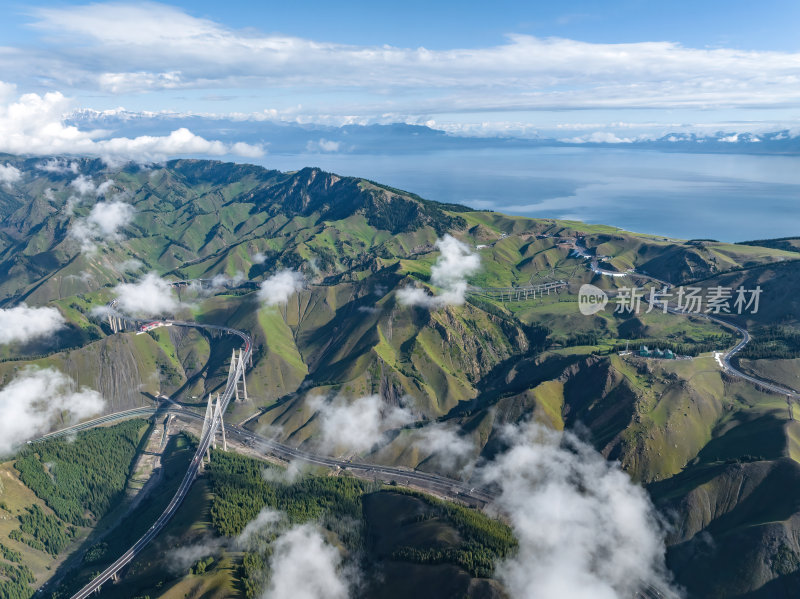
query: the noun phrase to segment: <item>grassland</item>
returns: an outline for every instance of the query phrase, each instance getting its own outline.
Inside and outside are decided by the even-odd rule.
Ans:
[[[254,340],[254,363],[247,376],[251,402],[232,406],[228,419],[237,422],[259,413],[250,426],[301,446],[314,446],[319,423],[307,400],[314,394],[348,399],[379,392],[387,403],[409,405],[421,422],[390,433],[389,443],[361,457],[438,471],[445,467],[415,443],[416,425],[441,420],[474,443],[475,454],[489,457],[503,445],[497,435],[500,426],[533,417],[557,429],[585,426],[595,447],[650,487],[654,498],[680,520],[681,534],[671,539],[676,575],[712,596],[727,584],[721,574],[700,585],[696,569],[724,572],[719,562],[695,552],[703,532],[725,539],[744,539],[760,547],[783,547],[797,528],[782,510],[771,514],[769,523],[732,490],[739,484],[756,498],[779,487],[775,480],[793,481],[800,437],[784,399],[724,375],[707,351],[731,345],[728,332],[709,321],[655,313],[624,317],[606,311],[589,318],[581,315],[574,300],[580,284],[591,283],[609,291],[641,280],[595,274],[571,249],[577,241],[609,269],[636,270],[675,284],[764,288],[759,313],[729,317],[749,327],[755,339],[751,347],[773,353],[741,356],[744,367],[790,386],[796,377],[792,340],[799,325],[798,254],[793,240],[743,245],[635,234],[609,226],[511,216],[430,203],[413,194],[311,169],[286,174],[250,166],[180,160],[145,172],[133,166],[110,171],[102,164],[81,160],[81,169],[113,178],[117,189],[126,193],[137,214],[120,241],[84,255],[65,232],[92,208],[89,199],[71,216],[59,221],[70,192],[69,179],[37,171],[33,163],[17,162],[31,173],[19,189],[26,202],[4,204],[4,218],[15,237],[0,237],[0,304],[55,305],[70,323],[52,345],[5,346],[0,351],[0,376],[5,382],[25,364],[57,368],[107,397],[110,411],[151,401],[148,397],[165,392],[186,403],[201,405],[207,394],[222,387],[235,340],[165,329],[149,335],[109,335],[91,316],[91,309],[112,299],[112,286],[153,271],[168,278],[209,278],[221,273],[259,281],[283,267],[303,270],[309,286],[280,307],[260,307],[253,293],[223,291],[207,297],[183,297],[191,302],[178,316],[250,330]],[[465,304],[432,311],[399,305],[395,291],[410,284],[433,288],[430,270],[439,255],[434,243],[447,231],[479,253],[482,267],[468,282],[480,286],[523,285],[550,277],[570,278],[569,292],[519,303],[470,297]],[[173,573],[143,568],[124,593],[221,596],[245,592],[236,552],[221,556],[201,574]],[[403,586],[406,579],[459,581],[446,592],[480,592],[466,570],[452,563],[423,565],[390,557],[382,557],[386,578],[408,593],[419,594],[422,587]],[[782,551],[735,563],[749,583],[736,582],[742,594],[786,580],[793,557]],[[698,358],[671,362],[617,356],[624,345],[670,346]],[[430,518],[434,536],[452,551],[461,533],[441,519]],[[185,542],[215,533],[208,517],[174,533]],[[209,514],[215,500],[207,488],[192,498],[192,508]],[[47,574],[48,557],[31,566],[39,581]],[[409,505],[411,511],[427,510],[405,496],[385,500]],[[423,546],[406,555],[435,555]],[[148,558],[155,568],[161,548]],[[80,576],[102,565],[101,557]],[[780,324],[781,339],[769,332]],[[393,534],[412,533],[399,525]]]

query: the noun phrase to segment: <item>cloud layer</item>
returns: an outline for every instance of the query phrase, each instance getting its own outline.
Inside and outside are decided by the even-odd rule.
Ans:
[[[327,543],[320,532],[312,524],[302,524],[294,527],[277,538],[273,545],[273,553],[270,561],[271,575],[269,586],[263,595],[264,599],[346,599],[349,595],[349,586],[346,576],[340,575],[342,558],[338,550]]]
[[[306,281],[301,272],[285,269],[271,276],[263,281],[257,294],[258,297],[265,305],[270,306],[286,304],[291,296],[302,289]]]
[[[440,251],[440,255],[431,269],[431,281],[434,286],[439,287],[442,291],[436,295],[430,297],[422,288],[408,287],[398,290],[397,295],[399,302],[405,305],[414,305],[432,308],[438,308],[448,305],[460,305],[464,303],[468,277],[476,273],[480,267],[480,257],[465,244],[447,233],[443,238],[437,240],[435,247]]]
[[[260,596],[264,599],[345,599],[350,596],[350,589],[356,581],[357,573],[353,568],[343,566],[343,559],[338,549],[327,543],[320,529],[311,522],[290,527],[285,513],[265,507],[245,527],[235,542],[237,548],[249,551],[270,554],[269,567],[269,583]]]
[[[132,221],[135,211],[133,206],[125,202],[117,200],[109,202],[97,202],[92,208],[88,216],[84,218],[77,219],[70,230],[70,236],[80,242],[82,251],[93,251],[96,247],[96,243],[101,242],[120,240],[121,236],[119,230],[124,227]]]
[[[73,107],[72,102],[59,92],[49,92],[42,95],[32,93],[24,94],[17,99],[5,101],[0,97],[0,151],[15,154],[78,154],[100,156],[109,161],[130,160],[159,161],[171,156],[194,154],[217,156],[231,154],[252,157],[263,155],[263,148],[242,143],[226,144],[219,141],[210,141],[194,134],[186,128],[180,128],[162,136],[143,135],[134,138],[120,137],[108,137],[108,133],[100,130],[86,131],[65,123],[65,117]],[[44,168],[57,168],[58,164],[46,163]]]
[[[450,471],[464,466],[475,453],[475,447],[471,438],[459,435],[456,428],[444,423],[432,423],[416,431],[417,437],[414,442],[415,446],[428,455],[444,469]]]
[[[149,316],[154,317],[174,313],[181,305],[175,296],[172,288],[168,282],[160,278],[155,272],[150,272],[135,283],[121,283],[114,288],[114,292],[118,301],[117,305],[120,310],[128,314],[136,316]]]
[[[482,47],[437,49],[343,44],[232,28],[164,4],[115,2],[33,9],[34,27],[47,36],[52,48],[25,52],[10,47],[0,61],[3,71],[23,80],[35,72],[40,79],[118,94],[151,90],[234,88],[360,89],[369,100],[352,100],[346,105],[332,108],[352,114],[395,112],[422,113],[473,110],[514,110],[622,107],[690,107],[788,106],[800,100],[797,76],[799,53],[737,50],[728,48],[688,48],[672,42],[596,43],[509,33],[502,44]]]
[[[386,431],[399,427],[414,421],[414,415],[410,410],[386,404],[379,395],[371,395],[352,400],[339,396],[330,401],[320,397],[312,397],[309,401],[309,406],[317,412],[316,418],[319,419],[320,440],[329,454],[339,451],[364,452],[384,440]]]
[[[49,336],[66,325],[66,321],[56,307],[29,307],[24,304],[12,308],[0,309],[0,344],[6,344],[16,342],[27,342],[35,339]]]
[[[0,184],[9,189],[11,189],[12,185],[20,180],[22,176],[21,171],[12,165],[4,164],[0,164]]]
[[[518,554],[499,564],[497,573],[514,599],[530,597],[584,599],[624,599],[632,596],[644,586],[653,587],[669,599],[676,597],[665,576],[663,535],[654,510],[644,489],[632,483],[627,474],[572,434],[553,431],[534,422],[505,430],[511,447],[482,469],[484,481],[500,484],[501,493],[495,505],[509,517],[519,544]]]
[[[40,370],[29,367],[16,376],[13,380],[0,390],[0,454],[7,454],[27,439],[45,433],[60,420],[67,425],[100,413],[104,407],[104,401],[100,394],[86,387],[75,390],[74,381],[62,373],[52,368]]]

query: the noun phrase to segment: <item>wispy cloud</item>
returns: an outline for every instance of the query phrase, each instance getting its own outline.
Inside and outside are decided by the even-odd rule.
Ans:
[[[338,152],[341,146],[341,142],[329,140],[324,138],[314,141],[309,141],[306,145],[306,150],[309,152]]]
[[[277,538],[273,545],[273,552],[270,562],[271,576],[269,585],[264,594],[264,599],[346,599],[349,595],[350,582],[346,571],[342,571],[342,558],[340,552],[334,547],[327,543],[317,528],[310,524],[303,524],[292,528]]]
[[[449,305],[460,305],[464,303],[467,289],[467,278],[477,272],[480,267],[480,257],[465,244],[448,234],[436,242],[435,247],[441,252],[431,270],[431,281],[433,285],[441,289],[441,293],[431,296],[423,289],[416,287],[406,287],[398,290],[397,295],[399,302],[405,305],[415,305],[434,309]]]
[[[180,546],[170,551],[167,566],[170,571],[177,575],[185,574],[195,563],[204,558],[218,554],[226,545],[222,539],[209,538],[188,545]]]
[[[346,599],[358,578],[358,569],[345,565],[340,551],[328,543],[317,525],[308,523],[291,526],[285,513],[265,507],[245,527],[235,542],[235,546],[244,550],[270,554],[269,565],[269,582],[260,595],[263,599]]]
[[[130,223],[133,218],[135,211],[133,206],[125,202],[117,200],[109,202],[97,202],[92,208],[88,216],[76,220],[70,230],[70,236],[81,243],[81,251],[90,252],[95,250],[99,242],[111,241],[121,239],[120,229]]]
[[[286,516],[281,512],[272,509],[264,506],[252,521],[248,522],[236,540],[236,546],[249,550],[256,550],[263,549],[265,544],[271,539],[271,534],[286,524]]]
[[[20,372],[13,380],[0,390],[0,454],[7,454],[26,439],[47,432],[58,420],[67,425],[100,413],[104,407],[104,401],[100,394],[86,387],[77,388],[73,380],[64,374],[52,368],[38,370],[29,366]]]
[[[512,597],[569,597],[575,599],[621,599],[633,596],[645,586],[657,589],[662,597],[673,599],[678,596],[668,579],[664,562],[665,546],[661,527],[645,490],[631,482],[627,474],[573,434],[556,432],[534,423],[508,427],[505,431],[510,448],[481,469],[484,481],[498,484],[501,492],[495,507],[508,516],[519,544],[518,553],[499,564],[497,573]]]
[[[58,158],[52,158],[37,164],[37,168],[46,172],[61,174],[71,173],[74,174],[79,174],[79,163],[76,161],[70,161],[66,159]]]
[[[50,336],[65,326],[66,321],[57,308],[53,307],[30,307],[22,305],[0,310],[0,344],[6,344],[16,342],[24,343],[35,339]]]
[[[20,170],[13,165],[5,164],[0,164],[0,184],[10,190],[13,184],[21,180],[22,174]]]
[[[84,175],[79,175],[74,180],[70,182],[70,187],[74,188],[80,195],[90,195],[103,196],[114,184],[113,180],[107,180],[97,185],[91,178]],[[44,170],[48,170],[58,172],[58,168],[66,169],[59,172],[73,171],[72,167],[77,167],[77,163],[73,162],[66,166],[58,166],[62,162],[55,159],[44,163],[44,166],[39,166]]]
[[[189,284],[191,290],[201,296],[206,296],[228,289],[232,289],[236,287],[246,280],[244,273],[238,270],[233,276],[223,273],[219,273],[213,276],[210,280],[204,281],[193,281]]]
[[[24,78],[30,70],[55,82],[120,93],[162,89],[279,87],[317,90],[321,88],[381,90],[370,95],[373,113],[406,111],[420,113],[472,110],[513,110],[626,107],[673,107],[788,106],[800,99],[795,77],[800,59],[798,53],[690,48],[669,42],[601,43],[510,34],[504,43],[489,47],[439,49],[351,45],[232,29],[212,20],[194,17],[175,7],[160,4],[119,2],[33,9],[34,27],[47,34],[54,48],[33,53],[8,52],[4,71]],[[399,91],[399,97],[387,97],[385,90]],[[354,104],[340,108],[359,114]]]
[[[416,431],[414,445],[427,454],[439,465],[444,469],[450,471],[465,466],[469,460],[475,453],[475,444],[469,436],[463,436],[459,434],[457,428],[443,423],[432,423]]]
[[[414,415],[411,410],[387,404],[379,395],[371,395],[352,400],[339,395],[331,400],[317,396],[309,399],[309,406],[317,412],[316,417],[319,421],[320,436],[319,441],[329,454],[342,451],[361,452],[369,450],[385,439],[386,432],[414,421]]]

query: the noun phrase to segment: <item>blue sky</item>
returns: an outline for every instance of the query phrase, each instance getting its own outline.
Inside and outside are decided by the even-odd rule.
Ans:
[[[545,37],[554,36],[592,42],[672,41],[698,48],[720,46],[753,50],[777,50],[793,52],[800,50],[797,24],[800,20],[800,3],[793,0],[773,0],[762,2],[739,0],[675,0],[660,2],[649,0],[563,1],[559,2],[519,1],[472,2],[408,0],[402,3],[366,1],[263,2],[258,4],[242,0],[198,0],[190,2],[168,2],[196,16],[213,20],[234,28],[255,28],[266,33],[280,33],[334,42],[374,45],[423,46],[434,49],[497,44],[506,33],[524,33]],[[61,7],[84,4],[80,2],[2,2],[5,7],[0,33],[5,43],[37,43],[37,37],[29,27],[31,7]]]
[[[199,0],[191,2],[78,2],[4,3],[0,36],[0,136],[18,140],[2,149],[30,146],[64,114],[81,109],[130,111],[332,125],[401,122],[426,125],[456,134],[491,136],[500,135],[623,142],[674,132],[765,131],[796,128],[800,123],[800,52],[796,26],[800,19],[800,3],[793,1],[674,1],[458,2],[253,2]],[[58,147],[91,147],[92,141],[63,127],[55,135]]]

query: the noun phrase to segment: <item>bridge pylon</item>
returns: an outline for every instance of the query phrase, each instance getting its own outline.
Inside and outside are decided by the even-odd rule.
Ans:
[[[221,396],[217,392],[216,397],[212,394],[209,394],[206,412],[201,433],[201,439],[204,437],[208,429],[212,427],[213,423],[217,422],[222,436],[223,450],[227,452],[227,443],[222,412],[222,407]],[[217,445],[216,440],[216,433],[210,446],[206,453],[206,457],[210,462],[210,447],[216,449]]]
[[[237,354],[237,349],[232,349],[232,355],[229,373],[229,377],[236,377],[237,370],[241,364],[242,375],[236,379],[236,383],[234,389],[235,397],[235,401],[247,402],[248,398],[245,375],[245,368],[243,351],[239,349]]]
[[[123,330],[124,327],[122,319],[119,315],[113,314],[109,312],[108,317],[108,322],[109,326],[114,334],[115,334]]]

